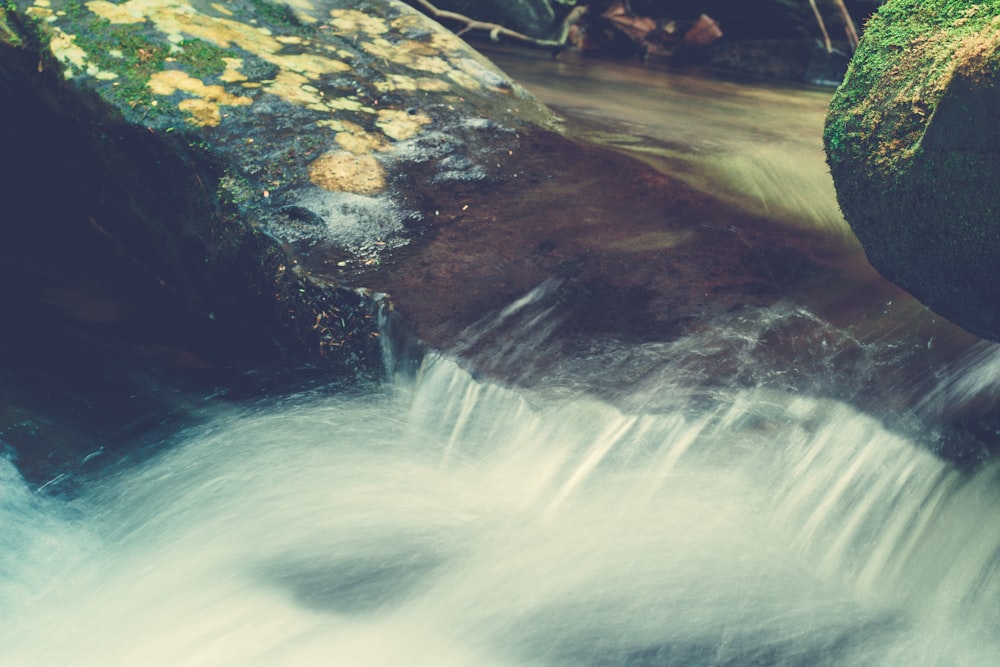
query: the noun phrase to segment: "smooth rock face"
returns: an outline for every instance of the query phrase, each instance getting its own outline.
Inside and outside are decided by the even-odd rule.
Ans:
[[[889,0],[867,26],[864,37],[845,80],[832,102],[825,133],[826,148],[841,207],[875,268],[937,312],[981,337],[1000,341],[1000,187],[1000,9],[991,4],[950,0]]]

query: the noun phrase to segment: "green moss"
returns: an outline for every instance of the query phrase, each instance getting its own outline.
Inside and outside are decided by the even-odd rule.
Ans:
[[[115,24],[90,12],[82,2],[71,0],[63,6],[64,31],[75,36],[75,43],[87,53],[87,62],[103,71],[115,73],[118,77],[106,84],[109,97],[120,106],[140,115],[151,114],[156,104],[156,97],[148,87],[148,82],[153,75],[169,67],[176,67],[202,80],[221,75],[225,70],[224,57],[231,55],[228,51],[198,39],[186,40],[173,47],[157,36],[151,34],[147,24]],[[168,112],[163,109],[157,109],[157,116]]]
[[[276,27],[280,27],[292,34],[306,35],[314,33],[315,29],[302,23],[288,5],[281,3],[277,3],[266,0],[249,0],[253,10],[253,16],[263,20]]]
[[[947,64],[956,44],[964,37],[982,30],[995,15],[994,11],[973,0],[896,0],[883,5],[866,25],[865,36],[852,65],[850,75],[866,82],[874,81],[903,61],[915,58],[930,66],[925,69],[932,74],[925,83],[931,84],[935,78],[948,71]]]
[[[63,6],[65,23],[63,29],[66,33],[74,35],[76,44],[87,53],[88,62],[101,70],[117,74],[117,78],[110,85],[110,96],[117,102],[130,109],[148,109],[154,99],[146,84],[152,75],[163,68],[168,52],[168,48],[149,39],[140,25],[131,24],[117,25],[90,12],[80,1],[72,0]]]
[[[933,114],[954,68],[954,55],[964,40],[984,30],[997,13],[982,3],[969,0],[891,0],[883,5],[866,26],[865,35],[851,63],[844,82],[832,100],[824,137],[830,159],[840,160],[844,151],[869,152],[875,143],[882,142],[893,150],[884,154],[887,172],[894,170],[891,157],[918,146],[926,122]],[[918,73],[908,77],[905,72]]]
[[[182,51],[174,56],[176,62],[180,63],[185,71],[197,78],[204,79],[221,75],[225,70],[225,63],[224,58],[233,56],[230,52],[201,40],[194,39],[183,41],[178,45]]]
[[[81,1],[75,0],[70,0],[64,4],[61,10],[66,19],[76,21],[85,19],[91,16],[91,12]]]
[[[8,21],[7,12],[17,8],[12,7],[10,2],[7,5],[0,7],[0,44],[6,44],[12,46],[21,46],[23,41],[18,33]]]
[[[238,175],[226,175],[219,180],[217,194],[219,201],[224,204],[233,205],[241,208],[245,206],[256,198],[256,192],[249,182],[244,178]]]

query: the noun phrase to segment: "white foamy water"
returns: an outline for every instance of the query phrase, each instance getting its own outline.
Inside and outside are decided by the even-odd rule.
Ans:
[[[74,500],[48,497],[29,489],[5,460],[0,465],[0,664],[14,666],[374,666],[907,665],[994,665],[999,652],[996,561],[1000,548],[1000,491],[991,468],[967,477],[859,411],[839,402],[758,389],[722,390],[713,406],[630,414],[592,397],[550,398],[478,381],[445,356],[429,355],[415,380],[400,380],[377,393],[357,396],[303,395],[265,406],[221,410],[210,423],[188,430],[156,458],[90,483]]]

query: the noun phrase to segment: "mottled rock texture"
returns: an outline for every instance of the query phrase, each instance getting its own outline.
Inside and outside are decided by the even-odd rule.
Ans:
[[[547,112],[464,44],[406,6],[387,0],[368,2],[296,2],[286,5],[253,0],[218,3],[195,0],[128,0],[124,2],[43,0],[10,4],[2,16],[0,74],[7,91],[2,101],[5,186],[30,217],[39,202],[24,198],[31,192],[57,194],[95,234],[120,248],[128,260],[199,314],[260,347],[274,341],[295,355],[365,366],[371,355],[371,326],[353,325],[343,311],[357,311],[359,298],[305,271],[286,247],[305,238],[337,247],[339,267],[375,265],[383,251],[407,243],[412,215],[399,201],[408,165],[448,155],[454,164],[440,178],[475,178],[483,171],[476,161],[491,152],[506,152],[515,131],[530,120],[547,120]]]
[[[0,5],[0,290],[6,310],[0,337],[0,447],[14,447],[23,469],[57,464],[148,430],[188,401],[175,388],[231,387],[248,373],[313,365],[331,378],[379,378],[382,369],[373,298],[358,273],[379,265],[386,254],[422,234],[419,190],[410,181],[415,165],[422,165],[427,188],[446,190],[455,182],[480,179],[509,153],[521,128],[551,122],[551,114],[458,39],[413,10],[392,0],[296,2],[168,0],[16,0]],[[250,380],[274,389],[274,380]]]
[[[824,139],[842,210],[876,269],[934,310],[979,336],[1000,341],[1000,187],[1000,25],[1000,9],[993,3],[958,0],[889,0],[871,21],[846,78],[832,102]]]

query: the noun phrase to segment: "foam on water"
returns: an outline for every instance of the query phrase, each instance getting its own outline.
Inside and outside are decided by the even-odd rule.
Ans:
[[[447,357],[431,354],[414,380],[401,379],[380,392],[361,396],[301,395],[270,406],[221,411],[211,423],[189,430],[155,459],[94,482],[77,499],[59,500],[29,490],[7,461],[0,462],[0,665],[291,665],[574,665],[992,665],[1000,645],[996,629],[1000,535],[988,527],[1000,508],[994,470],[966,476],[844,403],[759,389],[732,389],[713,406],[630,413],[591,397],[555,398],[478,381]]]

